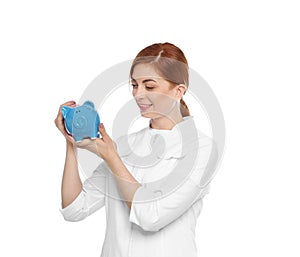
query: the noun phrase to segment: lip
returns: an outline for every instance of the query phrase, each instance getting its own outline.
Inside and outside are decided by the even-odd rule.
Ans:
[[[144,111],[151,107],[153,105],[151,104],[146,104],[138,103],[139,108],[143,111]]]

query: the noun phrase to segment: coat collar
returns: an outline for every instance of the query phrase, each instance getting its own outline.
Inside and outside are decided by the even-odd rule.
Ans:
[[[183,117],[183,121],[178,123],[170,130],[151,129],[149,122],[149,126],[137,132],[127,135],[122,136],[116,140],[118,152],[121,157],[133,164],[138,160],[144,162],[146,166],[150,163],[154,164],[161,159],[172,159],[170,158],[180,159],[184,158],[188,152],[192,150],[195,142],[198,142],[198,134],[199,132],[195,125],[193,116]]]

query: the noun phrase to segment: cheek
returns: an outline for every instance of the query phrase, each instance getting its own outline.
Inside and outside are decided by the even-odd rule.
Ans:
[[[175,100],[171,97],[167,95],[163,94],[154,94],[150,97],[149,98],[151,102],[152,102],[153,106],[156,110],[162,111],[166,110],[166,111],[173,107]]]

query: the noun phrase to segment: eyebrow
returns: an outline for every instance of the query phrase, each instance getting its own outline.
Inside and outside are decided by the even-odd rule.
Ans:
[[[153,79],[146,79],[142,81],[142,83],[146,83],[147,82],[152,81],[157,83],[158,82]],[[131,78],[132,80],[136,82],[137,81],[133,78]]]

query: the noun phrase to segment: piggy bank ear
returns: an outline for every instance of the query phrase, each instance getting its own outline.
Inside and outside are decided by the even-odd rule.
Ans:
[[[63,117],[66,118],[68,114],[73,108],[66,106],[62,106],[62,109],[61,109]]]
[[[85,101],[83,105],[90,106],[93,110],[94,108],[94,103],[92,101],[88,100],[86,101]]]

